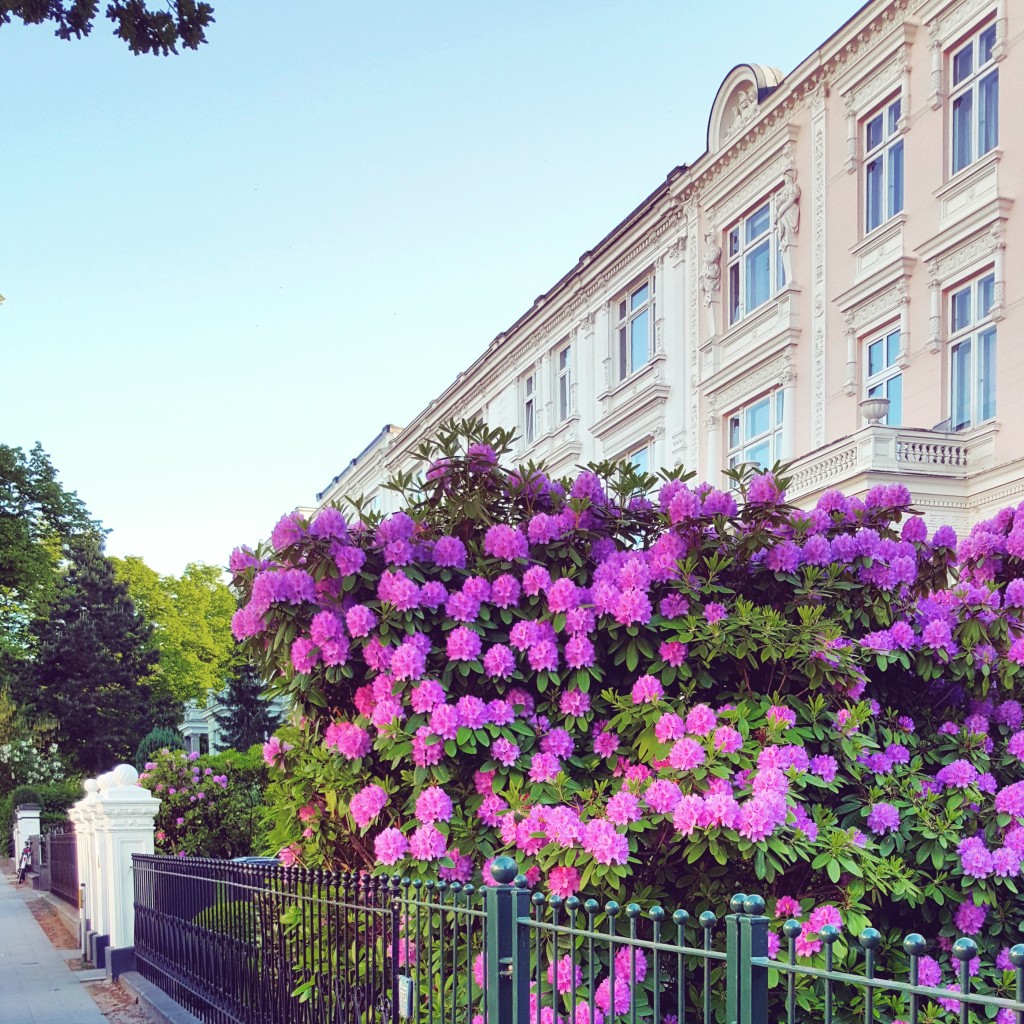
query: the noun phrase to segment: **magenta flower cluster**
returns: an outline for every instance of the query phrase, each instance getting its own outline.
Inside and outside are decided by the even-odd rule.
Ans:
[[[766,895],[792,865],[816,898],[777,892],[777,914],[804,919],[798,955],[818,954],[822,926],[843,924],[835,905],[848,907],[848,868],[825,870],[833,850],[841,863],[875,865],[900,843],[902,880],[927,889],[914,864],[938,861],[963,885],[963,902],[926,904],[945,935],[977,929],[1019,873],[1024,850],[1024,710],[1011,694],[1024,660],[1024,511],[1002,513],[960,542],[948,527],[930,533],[899,483],[870,489],[859,499],[829,490],[806,512],[787,507],[783,479],[757,473],[740,493],[669,478],[653,500],[616,497],[606,477],[587,470],[570,482],[504,472],[489,444],[437,457],[427,470],[423,503],[381,519],[348,522],[336,509],[280,521],[268,550],[238,551],[231,560],[243,601],[232,627],[251,655],[272,671],[306,717],[266,747],[266,760],[309,789],[302,807],[323,807],[328,788],[341,794],[338,813],[381,867],[468,882],[499,852],[509,853],[546,889],[563,897],[644,883],[663,885],[669,863],[691,880],[724,858],[762,865]],[[956,809],[957,842],[918,853],[949,807]],[[311,864],[334,862],[317,829],[296,855]],[[473,486],[489,514],[467,517],[462,503]],[[621,994],[606,989],[595,1005],[611,1013]],[[572,984],[560,965],[551,966],[558,985]]]

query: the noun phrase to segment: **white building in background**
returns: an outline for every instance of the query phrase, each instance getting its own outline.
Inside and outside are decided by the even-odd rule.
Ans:
[[[222,714],[227,710],[221,699],[223,694],[210,691],[203,700],[191,701],[186,704],[182,723],[179,730],[184,740],[186,752],[217,753],[227,748],[227,744],[222,741],[222,731],[217,716]],[[269,703],[268,711],[283,721],[289,706],[284,697],[275,697]],[[266,735],[263,740],[270,739]]]
[[[414,449],[447,418],[475,416],[520,432],[518,458],[542,461],[558,476],[591,459],[626,458],[647,469],[681,463],[716,484],[727,465],[792,461],[791,498],[805,504],[831,486],[859,494],[875,483],[898,480],[910,485],[919,509],[960,529],[1024,495],[1024,346],[1024,222],[1015,202],[1024,176],[1024,0],[877,0],[867,3],[788,75],[768,67],[740,63],[724,79],[709,111],[706,153],[678,168],[490,345],[404,429],[386,426],[317,497],[319,504],[360,493],[388,512],[398,497],[380,486],[396,471],[414,467]]]

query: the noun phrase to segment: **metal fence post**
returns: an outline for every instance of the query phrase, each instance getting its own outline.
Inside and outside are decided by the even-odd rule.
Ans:
[[[768,919],[763,916],[764,902],[761,897],[738,894],[730,900],[731,913],[726,919],[727,1024],[768,1024],[768,967],[752,963],[752,958],[767,958]]]
[[[498,857],[491,866],[493,882],[487,889],[485,898],[486,924],[487,1024],[529,1024],[529,945],[527,931],[517,926],[517,917],[528,914],[529,891],[511,884],[517,879],[518,869],[515,861],[508,857]]]

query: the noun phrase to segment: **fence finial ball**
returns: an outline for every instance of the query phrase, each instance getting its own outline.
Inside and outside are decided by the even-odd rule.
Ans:
[[[748,915],[759,916],[765,911],[765,903],[762,897],[758,895],[748,895],[743,902],[743,912]]]
[[[518,874],[518,865],[512,858],[505,856],[500,856],[494,860],[491,866],[491,874],[494,881],[501,885],[507,885],[511,884]]]
[[[951,951],[953,957],[964,962],[969,961],[978,955],[978,947],[975,941],[966,937],[961,937],[954,942]]]
[[[923,936],[918,933],[911,933],[904,938],[903,947],[908,956],[919,956],[923,955],[927,947],[927,943]]]
[[[866,950],[873,950],[877,948],[881,942],[881,935],[878,930],[869,927],[864,929],[860,934],[858,941],[862,948]]]
[[[803,926],[799,921],[791,918],[784,923],[783,928],[783,933],[786,938],[790,940],[796,939],[802,932]]]
[[[744,902],[747,898],[745,894],[737,894],[731,897],[729,905],[730,911],[735,914],[743,913],[743,906]]]
[[[1019,969],[1024,968],[1024,944],[1016,944],[1010,948],[1008,956],[1011,964],[1014,968]]]

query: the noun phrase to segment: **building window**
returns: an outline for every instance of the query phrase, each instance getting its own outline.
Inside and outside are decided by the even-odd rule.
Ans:
[[[537,374],[536,371],[527,374],[522,380],[522,421],[523,435],[527,446],[532,445],[537,438]]]
[[[648,363],[652,353],[652,326],[654,307],[654,277],[632,289],[618,301],[617,333],[618,345],[618,379],[624,379]]]
[[[902,374],[899,362],[901,343],[901,331],[897,328],[869,341],[866,346],[865,373],[865,398],[888,398],[890,403],[888,415],[881,421],[890,426],[902,426]]]
[[[756,464],[763,468],[768,468],[780,459],[784,410],[784,391],[780,388],[749,403],[728,417],[728,465],[730,469],[745,464]]]
[[[557,351],[556,360],[557,386],[557,414],[559,422],[564,422],[572,413],[572,375],[571,344],[566,344]]]
[[[898,128],[901,114],[901,99],[895,99],[866,121],[864,126],[865,182],[865,231],[870,232],[902,211],[904,203],[903,191],[903,140]]]
[[[952,430],[962,430],[994,418],[996,413],[996,328],[991,318],[994,295],[994,273],[989,273],[952,292],[950,298],[950,425]]]
[[[998,143],[998,69],[994,63],[993,50],[996,40],[996,25],[992,23],[983,28],[952,53],[951,72],[952,89],[950,94],[952,162],[952,170],[954,174],[966,167],[994,148]]]
[[[627,458],[638,474],[646,474],[650,473],[650,449],[649,444],[645,443],[642,447],[633,450],[628,453]]]
[[[785,283],[785,275],[780,252],[773,228],[772,205],[770,200],[742,219],[729,230],[727,238],[729,292],[729,324],[734,324],[769,300]]]

